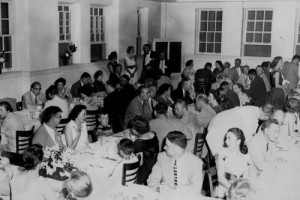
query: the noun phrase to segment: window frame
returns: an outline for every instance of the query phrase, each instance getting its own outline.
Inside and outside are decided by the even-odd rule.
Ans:
[[[1,50],[2,48],[1,55],[4,50],[6,45],[5,44],[5,39],[3,38],[10,38],[10,42],[9,47],[10,45],[10,50],[5,50],[5,52],[4,56],[7,60],[9,58],[6,56],[5,55],[10,54],[10,66],[6,66],[8,65],[7,62],[3,63],[2,70],[3,72],[12,70],[13,68],[13,44],[12,23],[13,19],[12,12],[12,6],[10,1],[2,0],[0,0],[0,10],[1,10],[1,4],[3,3],[7,3],[8,7],[8,18],[2,18],[2,14],[1,11],[0,12],[0,40],[2,40],[0,44],[2,43],[2,45],[0,48]],[[6,20],[8,20],[8,33],[6,34],[2,34],[2,23],[3,19]]]
[[[105,40],[106,39],[105,34],[105,20],[104,11],[104,7],[99,5],[90,5],[90,44],[104,44],[106,43]],[[97,29],[99,33],[99,41],[96,40],[96,37]],[[97,9],[98,9],[98,15],[94,15],[94,10]],[[97,17],[99,17],[98,21],[98,30],[97,28],[95,25],[96,25]],[[94,41],[92,41],[91,35],[93,31],[94,37]],[[99,10],[102,9],[102,15],[99,15]],[[93,29],[91,26],[92,21],[91,19],[93,16]],[[91,13],[91,9],[93,10],[93,14]],[[102,35],[103,33],[103,37],[102,39]]]
[[[244,8],[243,19],[243,24],[242,43],[242,56],[245,57],[259,57],[264,58],[271,57],[272,55],[272,37],[273,31],[272,33],[273,28],[274,16],[274,9],[272,8]],[[270,46],[270,56],[257,56],[245,55],[245,46],[248,45],[266,46]],[[247,31],[248,21],[249,23],[248,17],[249,11],[255,11],[255,17],[258,10],[259,11],[264,11],[264,19],[262,20],[256,20],[256,17],[254,20],[250,20],[250,22],[254,21],[254,24],[253,31]],[[257,33],[258,32],[262,34],[262,41],[260,42],[255,42],[255,33]],[[270,20],[265,20],[265,12],[267,11],[272,11],[272,19]],[[262,27],[262,31],[257,31],[255,30],[257,21],[262,22],[263,26]],[[254,34],[253,37],[253,42],[247,42],[247,33],[248,33],[251,32]],[[269,31],[264,31],[265,22],[271,22],[271,30]],[[264,35],[263,37],[264,34],[270,34],[270,41],[265,43],[263,39]]]
[[[196,11],[196,25],[195,42],[196,40],[195,48],[195,52],[196,54],[213,55],[218,55],[222,54],[222,46],[223,28],[223,14],[224,12],[222,8],[197,8]],[[222,13],[222,19],[221,21],[217,21],[216,16],[214,22],[221,22],[221,31],[217,31],[215,26],[215,30],[213,31],[205,31],[207,35],[208,32],[218,33],[221,33],[221,42],[215,42],[215,35],[214,37],[214,41],[211,43],[218,43],[221,45],[220,48],[220,52],[215,52],[215,48],[214,47],[214,52],[207,52],[207,49],[206,52],[200,52],[200,41],[201,23],[201,12],[204,11],[208,11],[206,12],[212,11],[216,12],[221,11]],[[206,44],[207,47],[207,38],[205,42]],[[207,27],[208,29],[208,25],[207,23]],[[208,19],[207,21],[209,21]]]
[[[58,12],[58,34],[59,32],[58,37],[59,43],[72,43],[72,14],[71,10],[72,8],[70,4],[59,3],[57,6]],[[66,13],[68,12],[69,14],[69,32],[70,38],[69,40],[65,39],[67,38],[66,27],[67,29],[66,20]],[[60,22],[60,13],[63,13],[63,24],[61,27]],[[62,6],[63,11],[59,11],[59,6]],[[68,7],[69,10],[67,11],[64,11],[64,7]],[[60,33],[60,28],[62,27],[63,29],[63,34]],[[64,35],[64,39],[62,41],[60,38],[61,35]]]
[[[294,46],[294,55],[298,54],[297,53],[297,47],[298,45],[300,49],[300,9],[297,9],[296,13],[295,28]]]

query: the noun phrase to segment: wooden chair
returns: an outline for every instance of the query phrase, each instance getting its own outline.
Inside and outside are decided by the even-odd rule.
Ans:
[[[23,159],[23,154],[19,154],[11,152],[6,151],[2,151],[1,154],[1,156],[6,157],[10,160],[10,164],[11,164],[23,167],[24,166]]]
[[[122,183],[122,185],[127,186],[127,184],[133,184],[137,182],[137,176],[138,170],[140,166],[140,160],[138,160],[138,161],[134,163],[124,164],[123,165]]]
[[[205,135],[202,133],[197,133],[195,139],[194,149],[193,154],[199,157],[200,158],[202,158],[202,151],[205,141]]]
[[[209,188],[210,196],[213,197],[214,195],[214,189],[217,185],[218,183],[217,170],[215,165],[214,167],[212,167],[207,170],[206,169],[206,174],[208,178]]]
[[[69,121],[69,119],[67,118],[63,118],[65,119],[61,119],[59,123],[56,128],[56,129],[59,134],[63,134],[64,133],[64,129],[66,125]]]
[[[93,142],[97,140],[96,137],[95,133],[97,128],[97,124],[98,112],[97,110],[87,110],[86,113],[86,120],[85,118],[88,133],[90,138],[91,138],[92,142]]]
[[[206,86],[205,79],[201,78],[200,78],[194,81],[196,82],[194,84],[195,90],[196,93],[201,93],[206,94],[206,88],[205,90]]]
[[[27,131],[16,131],[16,153],[19,154],[23,154],[23,151],[32,144],[32,141],[34,133],[34,125],[31,130]]]

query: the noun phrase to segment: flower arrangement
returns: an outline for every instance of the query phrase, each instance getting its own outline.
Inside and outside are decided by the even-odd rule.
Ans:
[[[68,51],[67,49],[61,57],[63,61],[63,65],[68,65],[69,63],[69,61],[73,53],[77,51],[77,46],[76,48],[75,44],[70,43],[68,47]]]
[[[3,64],[6,62],[5,51],[3,51],[0,56],[0,74],[2,74]]]
[[[72,156],[75,152],[70,149],[60,150],[56,148],[52,148],[46,147],[44,150],[44,159],[42,163],[42,166],[39,173],[43,176],[45,177],[49,177],[58,180],[66,180],[69,176],[71,172],[75,169],[73,156]]]

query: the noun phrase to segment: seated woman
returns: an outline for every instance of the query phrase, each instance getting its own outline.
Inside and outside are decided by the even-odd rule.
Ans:
[[[64,182],[64,187],[61,192],[60,198],[66,199],[79,200],[83,200],[88,198],[86,197],[89,197],[93,190],[93,188],[91,180],[89,176],[89,175],[84,172],[80,171],[73,171],[70,175],[69,179]]]
[[[223,111],[223,109],[219,104],[220,98],[221,100],[220,93],[216,90],[211,89],[209,93],[208,99],[209,101],[209,103],[213,109],[214,109],[216,113],[218,113],[222,111]]]
[[[218,153],[217,158],[217,170],[219,185],[217,192],[217,197],[224,197],[229,188],[233,182],[241,178],[250,178],[250,171],[251,159],[248,153],[248,149],[245,143],[245,137],[242,131],[238,128],[232,128],[227,131],[224,140],[224,148]]]
[[[233,87],[233,91],[237,94],[240,102],[240,106],[249,105],[250,105],[250,99],[247,95],[246,93],[242,92],[244,89],[243,85],[239,83],[236,83]]]
[[[23,154],[24,165],[25,171],[20,171],[14,174],[12,179],[10,183],[11,187],[12,199],[15,200],[22,200],[26,199],[37,200],[57,200],[55,192],[49,185],[45,178],[39,176],[39,172],[43,158],[43,150],[41,145],[36,144],[29,147],[25,150]]]
[[[146,184],[147,179],[151,172],[152,168],[156,161],[157,155],[159,151],[158,139],[157,138],[156,133],[150,131],[149,123],[143,117],[139,116],[135,116],[132,120],[130,120],[127,127],[131,129],[133,133],[137,136],[136,140],[134,142],[134,152],[137,153],[141,152],[143,156],[143,163],[139,170],[137,182],[139,184]]]
[[[64,135],[65,133],[67,147],[71,148],[72,149],[78,149],[86,147],[88,142],[88,138],[87,129],[85,121],[86,113],[86,106],[82,105],[76,105],[71,111],[69,115],[70,122],[67,124],[64,130]]]
[[[162,84],[159,88],[157,92],[157,102],[160,103],[165,103],[168,107],[172,107],[174,103],[174,102],[171,97],[171,90],[172,86],[169,84],[163,83],[165,84]]]
[[[11,152],[16,152],[16,131],[19,130],[24,132],[25,128],[22,121],[21,120],[16,114],[12,113],[12,109],[9,103],[7,102],[0,102],[0,118],[1,120],[0,125],[1,137],[2,135],[1,144],[2,149]]]
[[[65,79],[61,77],[62,78],[58,78],[54,83],[55,87],[56,86],[58,90],[58,96],[63,99],[72,99],[72,96],[70,92],[70,89],[66,87],[66,81]]]

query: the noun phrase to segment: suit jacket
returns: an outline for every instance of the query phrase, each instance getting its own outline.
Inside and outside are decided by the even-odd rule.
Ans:
[[[119,77],[116,73],[112,73],[111,75],[110,73],[109,80],[110,81],[115,85],[120,81],[120,75]]]
[[[82,82],[80,80],[76,82],[75,82],[72,86],[70,91],[73,97],[73,98],[77,98],[80,97],[79,90],[82,86]]]
[[[151,67],[156,70],[160,67],[159,66],[160,60],[158,54],[154,51],[150,51],[150,62],[146,65],[145,64],[145,58],[147,54],[144,53],[143,56],[143,69],[144,71],[146,66],[152,66]]]
[[[43,146],[44,147],[52,147],[56,145],[56,141],[53,141],[53,140],[47,131],[44,124],[40,126],[35,133],[33,139],[32,143],[35,144],[39,144]],[[59,137],[61,137],[60,134]],[[61,140],[62,142],[62,139]]]
[[[173,100],[175,101],[179,99],[185,100],[184,101],[188,104],[189,104],[193,103],[193,99],[189,96],[189,92],[187,91],[185,95],[182,93],[184,93],[181,86],[179,85],[176,90],[174,90],[171,94]]]
[[[253,102],[252,104],[259,107],[265,104],[266,102],[266,96],[267,94],[265,84],[263,80],[260,77],[256,76],[252,82],[251,81],[250,87],[247,91],[246,89],[245,92],[251,98]]]

